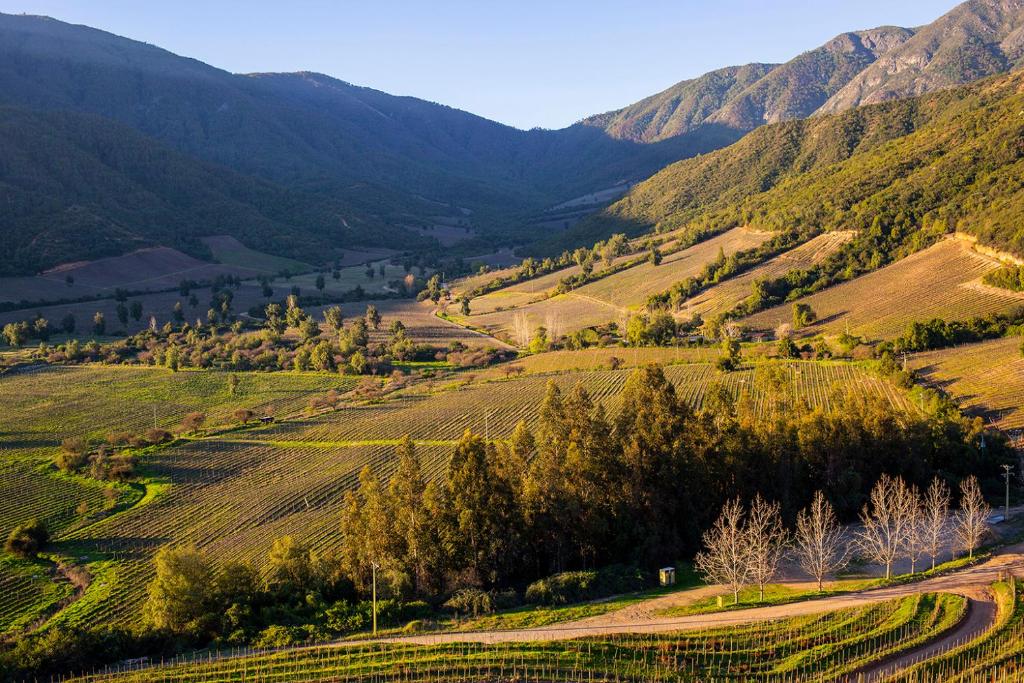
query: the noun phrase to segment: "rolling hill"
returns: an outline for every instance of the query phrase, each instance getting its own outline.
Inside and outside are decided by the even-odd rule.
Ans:
[[[3,106],[0,110],[0,195],[6,208],[0,215],[0,275],[32,272],[62,263],[125,253],[136,248],[161,245],[175,247],[193,255],[210,256],[201,236],[226,234],[273,252],[322,262],[336,247],[392,241],[412,247],[428,241],[409,231],[370,219],[338,199],[287,189],[275,183],[241,175],[226,168],[195,160],[126,127],[98,117],[64,112],[44,113]]]

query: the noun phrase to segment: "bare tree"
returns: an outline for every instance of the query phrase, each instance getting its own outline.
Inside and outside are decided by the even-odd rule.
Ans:
[[[747,543],[750,580],[758,586],[761,602],[765,596],[765,586],[775,578],[778,568],[789,542],[789,534],[783,525],[780,512],[780,506],[777,502],[769,503],[758,494],[752,503],[745,529]]]
[[[801,568],[816,579],[818,586],[818,592],[822,591],[824,578],[840,570],[846,566],[849,556],[849,547],[845,540],[845,533],[836,516],[833,508],[821,491],[817,491],[810,506],[798,514],[795,541],[795,554]]]
[[[980,490],[976,477],[972,476],[961,482],[961,500],[960,507],[955,516],[955,532],[962,548],[968,551],[969,557],[973,559],[973,553],[981,544],[988,532],[987,520],[991,513],[991,508],[985,501]]]
[[[925,551],[931,559],[931,569],[935,569],[937,558],[946,544],[949,527],[949,508],[950,492],[945,483],[936,477],[931,483],[924,497],[922,512],[922,540]]]
[[[908,488],[902,478],[894,478],[883,474],[871,491],[869,503],[865,505],[860,516],[862,527],[857,533],[857,546],[871,560],[885,567],[885,579],[891,578],[893,564],[905,547],[909,536],[912,497]]]
[[[927,552],[924,508],[919,491],[915,485],[909,488],[909,499],[907,507],[908,519],[908,526],[905,553],[910,562],[910,572],[913,576],[916,572],[918,563]]]
[[[738,604],[740,591],[750,581],[750,565],[749,558],[750,552],[744,527],[744,510],[738,499],[726,503],[712,528],[704,533],[703,538],[705,550],[697,554],[695,561],[696,567],[710,582],[724,585],[734,594],[734,604]]]
[[[561,315],[556,311],[549,311],[545,318],[545,324],[548,334],[548,339],[553,342],[559,339],[562,335]]]
[[[528,318],[524,311],[518,311],[514,314],[512,323],[514,336],[519,346],[524,347],[529,346],[531,334]]]

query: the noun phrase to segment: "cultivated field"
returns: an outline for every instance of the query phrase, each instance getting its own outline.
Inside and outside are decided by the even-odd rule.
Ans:
[[[792,271],[810,268],[837,251],[855,235],[850,231],[838,231],[817,236],[806,243],[779,255],[756,267],[738,276],[726,279],[686,301],[685,308],[676,316],[685,320],[692,319],[696,314],[706,319],[722,314],[734,308],[751,294],[753,283],[758,280],[779,278]]]
[[[806,328],[805,334],[838,334],[849,329],[850,333],[871,340],[891,338],[903,333],[911,322],[938,318],[961,320],[997,312],[1005,312],[1024,304],[1024,294],[988,287],[980,283],[981,276],[1000,267],[999,261],[978,253],[962,240],[948,239],[888,266],[799,300],[812,306],[820,321]],[[754,329],[773,329],[781,323],[792,321],[791,304],[785,304],[753,315],[740,322]]]
[[[747,626],[693,632],[584,638],[555,642],[480,644],[411,645],[400,642],[298,649],[231,658],[213,658],[135,672],[93,676],[81,681],[236,681],[241,680],[362,682],[390,680],[415,682],[552,681],[579,683],[583,681],[835,681],[867,662],[902,652],[950,628],[964,611],[965,599],[949,595],[925,595],[865,607]]]
[[[471,308],[471,315],[467,317],[452,316],[458,321],[510,337],[513,333],[515,315],[520,312],[526,315],[530,330],[542,325],[564,334],[585,327],[626,319],[631,311],[642,306],[650,295],[664,291],[676,282],[699,274],[705,265],[716,258],[721,249],[726,255],[755,247],[770,238],[770,234],[739,227],[683,250],[666,256],[659,267],[646,262],[592,282],[571,292],[517,308],[498,312],[478,313]],[[526,298],[512,287],[506,295],[504,290],[489,295],[495,301],[521,302]],[[551,282],[552,287],[557,284],[558,277]]]
[[[0,301],[50,301],[100,295],[112,295],[116,288],[131,290],[158,290],[176,286],[183,280],[211,280],[222,273],[250,278],[258,273],[252,269],[228,264],[215,264],[201,261],[167,246],[137,250],[125,255],[60,266],[33,277],[20,277],[0,278]],[[74,280],[70,283],[66,282],[68,277]]]
[[[958,400],[963,410],[984,416],[1003,429],[1015,430],[1024,429],[1024,358],[1021,353],[1021,338],[1012,337],[917,354],[908,361],[908,367],[918,372],[924,381],[947,392]]]
[[[156,405],[171,401],[178,414],[158,413],[170,425],[187,409],[205,409],[213,416],[250,401],[274,404],[278,415],[305,405],[310,393],[338,387],[346,379],[336,375],[250,374],[243,377],[238,398],[229,396],[215,374],[115,368],[67,368],[62,382],[42,372],[38,396],[26,396],[17,411],[18,434],[38,435],[39,447],[11,461],[23,465],[14,486],[26,493],[1,512],[8,525],[45,511],[57,530],[56,552],[87,562],[95,580],[82,598],[60,613],[55,624],[128,623],[138,620],[155,550],[168,542],[193,542],[217,557],[245,558],[262,567],[273,538],[292,534],[318,551],[334,551],[340,539],[338,521],[343,493],[354,485],[359,469],[368,464],[384,478],[393,470],[397,441],[408,433],[417,441],[426,473],[437,477],[446,466],[454,444],[467,428],[497,439],[508,435],[520,419],[534,425],[549,378],[542,375],[472,384],[427,394],[413,386],[407,393],[385,401],[184,442],[144,457],[142,467],[149,481],[161,483],[159,495],[148,494],[132,508],[84,526],[76,523],[75,507],[90,495],[90,506],[102,505],[104,485],[59,476],[46,465],[44,458],[64,431],[142,428],[149,424],[152,410],[141,397],[146,393]],[[892,385],[853,364],[790,362],[761,364],[724,376],[707,363],[669,366],[665,372],[688,402],[698,407],[710,387],[722,385],[734,394],[749,393],[757,411],[777,410],[779,389],[788,386],[813,405],[826,405],[837,386],[853,386],[905,406],[904,395]],[[557,374],[554,379],[566,392],[579,382],[614,415],[628,370]],[[14,394],[32,392],[31,375],[1,379]],[[68,395],[66,414],[55,404],[44,404],[46,394]],[[72,377],[87,388],[72,389]],[[121,391],[103,391],[104,383]],[[167,386],[149,384],[157,378]],[[40,510],[26,509],[29,501]]]

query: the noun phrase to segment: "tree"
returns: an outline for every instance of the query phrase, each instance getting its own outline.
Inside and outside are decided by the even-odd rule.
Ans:
[[[321,341],[313,347],[310,353],[310,363],[314,369],[325,372],[336,370],[336,365],[331,345],[326,341]]]
[[[654,266],[659,266],[662,261],[662,255],[656,246],[651,246],[648,257],[649,262]]]
[[[916,573],[918,563],[927,552],[924,507],[917,486],[912,486],[909,493],[910,497],[907,510],[909,514],[907,538],[905,552],[910,562],[910,571],[911,575]]]
[[[799,348],[797,346],[790,337],[781,337],[777,344],[777,353],[782,358],[799,358],[800,354]]]
[[[172,316],[175,321],[179,323],[183,322],[185,318],[184,308],[181,302],[177,301],[174,305],[172,311]]]
[[[148,599],[144,609],[146,621],[155,628],[180,633],[195,630],[211,608],[210,591],[213,578],[213,572],[208,560],[192,546],[173,548],[164,546],[154,557],[155,576],[148,587]]]
[[[6,324],[3,328],[2,333],[5,340],[10,346],[19,347],[27,341],[29,336],[29,329],[26,322],[23,321],[19,322]]]
[[[253,410],[245,408],[239,408],[232,412],[235,420],[244,425],[246,425],[251,420],[252,420],[255,414]]]
[[[352,355],[349,360],[349,366],[354,374],[363,374],[367,365],[367,361],[365,356],[362,352],[357,350]]]
[[[379,329],[382,320],[380,314],[374,305],[370,304],[366,309],[365,319],[368,326],[375,330]]]
[[[325,288],[326,282],[325,284],[325,279],[323,274],[318,274],[315,281],[315,286],[322,294]]]
[[[228,376],[228,382],[227,382],[229,394],[232,396],[236,395],[238,388],[240,384],[240,378],[235,374],[233,373]]]
[[[913,499],[911,491],[902,479],[883,474],[871,491],[869,501],[863,508],[860,517],[862,529],[856,533],[858,546],[869,559],[885,567],[885,579],[891,578],[893,564],[906,547],[910,533]]]
[[[816,319],[816,314],[808,303],[801,303],[795,302],[792,304],[793,326],[796,330],[813,323]]]
[[[194,433],[199,430],[206,419],[205,413],[196,411],[188,413],[182,420],[181,425],[183,431],[189,433]]]
[[[118,319],[122,326],[127,325],[129,316],[129,311],[127,306],[123,302],[119,302],[116,307],[116,315]]]
[[[733,594],[734,604],[738,604],[740,591],[750,580],[750,549],[747,535],[744,528],[744,510],[738,498],[726,503],[714,525],[703,534],[704,550],[698,553],[695,559],[696,568],[711,582],[723,585]]]
[[[946,539],[949,527],[949,508],[950,494],[948,486],[936,476],[931,483],[925,495],[923,503],[922,528],[922,539],[925,550],[931,560],[931,569],[935,569],[937,558],[946,544]]]
[[[320,336],[320,328],[318,323],[311,317],[307,317],[299,323],[299,331],[303,341],[305,342],[309,342],[314,340]]]
[[[424,506],[423,498],[426,487],[419,458],[411,438],[407,434],[398,447],[398,465],[388,487],[393,507],[394,527],[396,538],[402,546],[401,554],[404,558],[416,589],[423,588],[426,580],[426,569],[424,565],[425,546],[429,541],[428,519]]]
[[[846,566],[849,554],[844,531],[837,518],[833,508],[821,491],[817,491],[810,506],[798,514],[795,541],[795,554],[801,568],[817,580],[818,592],[822,591],[824,578],[835,573]]]
[[[749,560],[749,570],[750,580],[759,587],[760,600],[764,601],[766,585],[775,577],[789,541],[789,533],[783,526],[779,502],[768,503],[758,493],[752,502],[745,529]]]
[[[344,319],[341,308],[338,306],[332,306],[324,310],[324,319],[329,328],[336,333],[342,331]]]
[[[4,547],[7,552],[22,558],[35,558],[39,550],[45,546],[49,539],[49,534],[46,524],[38,519],[33,519],[15,527],[9,534]]]
[[[88,446],[85,440],[80,437],[70,437],[63,440],[61,445],[61,449],[55,457],[55,463],[59,469],[65,472],[77,472],[87,463]]]
[[[309,549],[289,535],[275,539],[268,554],[272,580],[280,587],[296,590],[302,590],[311,586],[313,559]]]
[[[134,320],[137,322],[141,319],[143,312],[143,304],[139,301],[133,301],[129,307],[129,311],[132,318]]]
[[[955,532],[961,548],[968,551],[969,558],[973,559],[973,554],[988,534],[987,520],[991,513],[991,509],[983,497],[976,477],[971,476],[961,482],[961,499],[960,506],[955,516]]]
[[[467,296],[463,296],[461,299],[461,312],[463,316],[469,316],[471,311],[470,308],[470,298]]]
[[[98,336],[101,336],[105,334],[106,328],[105,315],[101,312],[97,311],[93,317],[93,333]]]

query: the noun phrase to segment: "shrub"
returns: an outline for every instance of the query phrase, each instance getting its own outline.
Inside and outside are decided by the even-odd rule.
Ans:
[[[49,541],[49,534],[45,523],[37,519],[33,519],[16,527],[10,533],[5,544],[5,550],[14,555],[25,558],[34,558],[38,552]]]
[[[528,586],[525,597],[527,603],[558,605],[591,600],[615,594],[640,590],[647,584],[647,578],[643,572],[635,568],[618,565],[615,565],[599,570],[565,572],[538,580]]]

